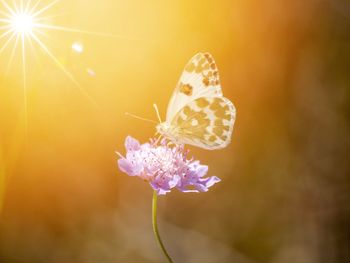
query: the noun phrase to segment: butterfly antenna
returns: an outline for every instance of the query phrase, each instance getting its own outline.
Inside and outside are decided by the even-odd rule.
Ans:
[[[156,104],[154,102],[153,106],[156,112],[159,122],[162,123],[162,122],[158,108]]]
[[[153,123],[157,123],[156,121],[141,117],[130,113],[129,112],[125,112],[125,115],[135,118],[141,120]]]

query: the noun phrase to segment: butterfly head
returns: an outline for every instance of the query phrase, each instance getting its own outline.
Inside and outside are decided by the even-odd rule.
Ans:
[[[162,134],[160,135],[165,135],[169,134],[169,133],[171,126],[170,124],[166,122],[161,122],[163,123],[159,123],[156,127],[157,133]]]

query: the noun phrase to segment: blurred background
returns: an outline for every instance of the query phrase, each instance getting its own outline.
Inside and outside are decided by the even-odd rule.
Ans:
[[[173,192],[159,199],[159,228],[165,244],[176,262],[295,263],[350,262],[350,166],[350,121],[350,3],[346,0],[275,1],[271,0],[170,1],[62,0],[43,13],[50,24],[107,34],[98,35],[47,29],[39,37],[56,58],[56,62],[36,43],[26,42],[26,101],[23,92],[23,80],[20,46],[16,50],[9,68],[14,43],[9,44],[0,56],[0,263],[48,263],[165,262],[153,237],[151,222],[151,206],[152,190],[147,183],[121,173],[117,168],[115,151],[125,152],[123,143],[126,136],[131,135],[143,142],[154,135],[155,125],[126,117],[123,113],[128,112],[157,120],[151,103],[157,103],[164,119],[168,101],[184,66],[196,52],[205,51],[212,53],[219,67],[224,95],[233,101],[237,109],[237,118],[231,145],[224,150],[212,151],[191,148],[191,154],[210,167],[209,174],[218,176],[223,180],[204,194]],[[53,1],[42,0],[37,7],[43,8]],[[2,46],[6,41],[6,37],[0,39]],[[0,10],[7,12],[3,4]]]

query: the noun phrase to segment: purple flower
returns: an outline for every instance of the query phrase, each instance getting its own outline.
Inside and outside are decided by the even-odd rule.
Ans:
[[[210,177],[205,177],[208,171],[208,166],[199,164],[201,163],[192,159],[187,159],[188,151],[185,151],[183,146],[177,146],[169,147],[164,139],[159,145],[155,140],[141,145],[138,141],[130,136],[125,139],[125,145],[127,152],[125,157],[118,153],[121,158],[118,161],[119,169],[130,176],[137,176],[150,183],[153,189],[157,191],[158,195],[164,195],[175,188],[183,192],[206,192],[211,186],[220,181],[218,177],[214,176]]]

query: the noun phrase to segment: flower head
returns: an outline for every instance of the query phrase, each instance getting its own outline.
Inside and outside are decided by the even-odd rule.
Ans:
[[[157,191],[158,195],[164,195],[175,188],[183,192],[206,192],[211,186],[220,181],[217,176],[205,177],[208,171],[208,166],[199,164],[201,163],[192,159],[187,159],[188,151],[185,151],[183,146],[177,146],[169,147],[164,139],[159,145],[155,140],[141,145],[138,141],[130,136],[125,139],[125,145],[127,152],[125,157],[119,154],[121,157],[118,161],[119,169],[130,176],[137,176],[150,183],[153,189]]]

